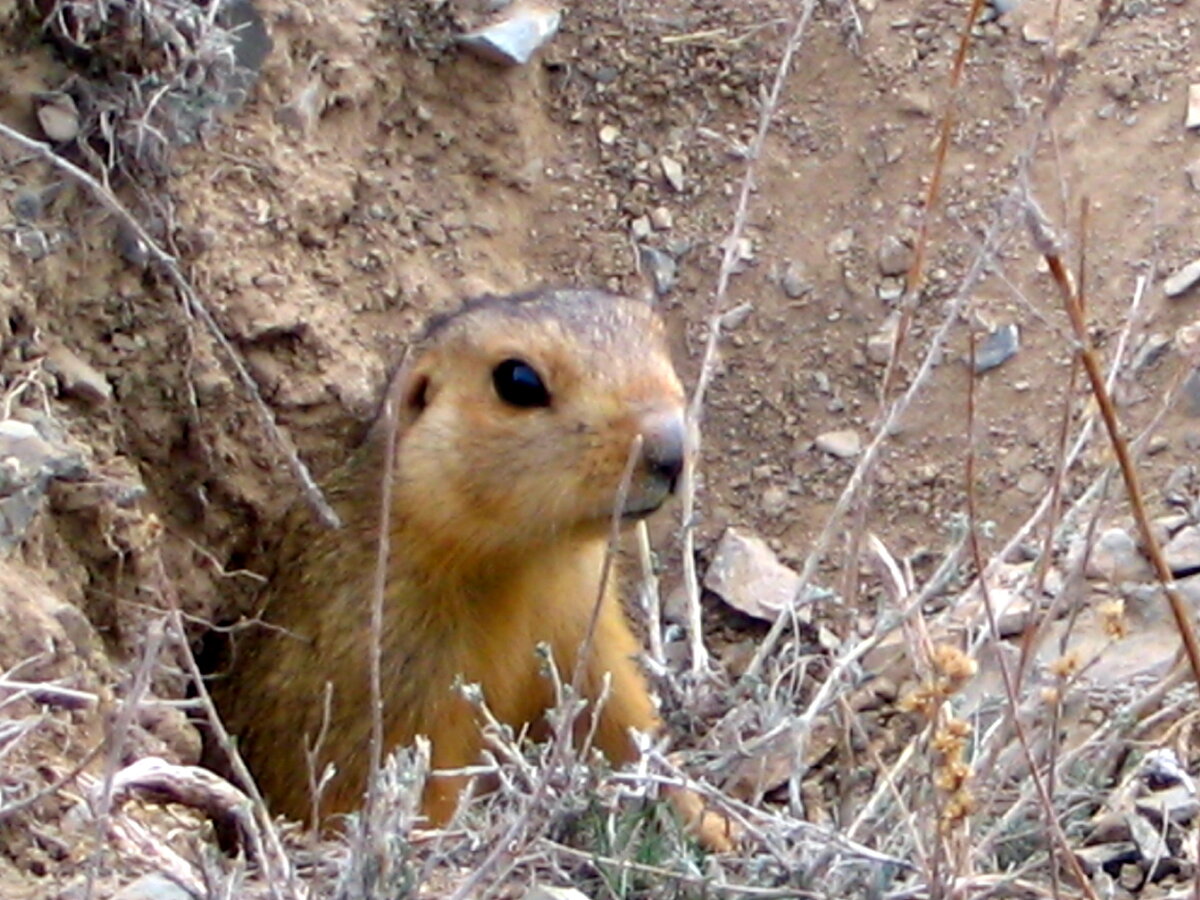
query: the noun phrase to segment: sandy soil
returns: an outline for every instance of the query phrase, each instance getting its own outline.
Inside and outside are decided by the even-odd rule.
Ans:
[[[140,188],[114,175],[119,193],[179,259],[298,451],[320,478],[361,438],[404,342],[427,316],[471,295],[544,283],[583,283],[641,295],[654,289],[637,244],[669,254],[678,272],[662,303],[687,377],[695,379],[711,315],[746,301],[753,312],[728,335],[705,409],[698,548],[702,569],[726,525],[766,536],[785,562],[802,563],[854,464],[814,448],[817,435],[849,428],[870,439],[884,367],[867,344],[887,329],[919,230],[964,4],[877,0],[820,9],[805,34],[754,178],[740,266],[719,304],[714,287],[760,111],[791,30],[792,3],[725,0],[575,4],[535,64],[505,71],[439,44],[452,24],[429,3],[259,1],[274,46],[245,105],[222,113]],[[203,623],[243,611],[255,581],[239,571],[298,489],[221,351],[160,276],[136,264],[116,220],[44,163],[0,139],[0,338],[5,417],[29,423],[81,456],[85,473],[56,479],[0,571],[0,668],[11,681],[56,683],[94,696],[71,702],[25,694],[2,699],[0,727],[27,728],[17,740],[0,732],[0,803],[59,778],[99,742],[116,696],[182,697],[186,682],[170,641],[145,685],[135,678],[161,609],[177,602],[199,638]],[[1086,284],[1093,340],[1111,353],[1143,276],[1146,292],[1130,338],[1134,354],[1194,319],[1197,293],[1165,298],[1161,278],[1200,254],[1197,134],[1183,128],[1188,83],[1197,79],[1196,12],[1183,3],[1125,3],[1092,44],[1094,12],[1086,3],[1064,3],[1057,57],[1047,51],[1047,4],[1031,1],[975,37],[957,96],[940,203],[930,219],[928,279],[899,370],[903,386],[964,277],[982,264],[972,300],[926,388],[886,447],[863,522],[924,574],[962,513],[968,332],[1019,325],[1020,352],[977,380],[980,515],[995,522],[994,550],[1045,494],[1054,467],[1072,341],[1052,283],[1022,230],[976,260],[1014,185],[1028,183],[1077,260],[1081,202],[1088,197]],[[77,783],[0,826],[0,897],[57,896],[83,874],[96,836],[71,816],[84,787]],[[33,92],[57,89],[83,71],[1,7],[0,121],[40,139]],[[1193,460],[1200,438],[1199,403],[1169,411],[1140,473],[1156,513],[1166,476]],[[122,756],[194,760],[197,739],[177,708],[159,703],[134,723]],[[1120,412],[1131,431],[1148,421],[1182,363],[1171,348],[1118,380]],[[844,635],[873,618],[877,586],[865,579],[858,602],[821,613],[828,627]],[[719,653],[762,630],[712,603],[713,639]],[[1108,459],[1098,450],[1069,474],[1068,495],[1081,489]],[[107,860],[107,891],[152,864]],[[1071,70],[1051,116],[1045,84],[1063,65]],[[840,543],[822,568],[821,581],[841,589]],[[667,592],[680,581],[677,553],[668,550]],[[676,526],[664,519],[655,536],[668,548]],[[26,251],[29,232],[41,234],[47,253]],[[19,206],[31,194],[44,200],[31,218]],[[677,186],[664,175],[664,157],[683,173]]]

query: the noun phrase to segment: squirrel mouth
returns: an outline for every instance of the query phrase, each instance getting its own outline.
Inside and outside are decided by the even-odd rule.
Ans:
[[[674,491],[665,491],[661,493],[654,493],[649,496],[629,497],[621,514],[622,521],[635,522],[647,518],[660,509]]]
[[[623,521],[630,522],[636,522],[647,518],[657,511],[664,504],[660,501],[652,505],[634,508],[626,508],[622,513],[621,517]]]

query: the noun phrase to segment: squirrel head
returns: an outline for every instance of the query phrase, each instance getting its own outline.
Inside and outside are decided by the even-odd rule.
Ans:
[[[408,523],[436,541],[440,532],[480,554],[608,533],[624,472],[632,459],[632,472],[620,515],[630,521],[651,514],[674,492],[687,453],[684,394],[666,346],[663,323],[649,304],[593,290],[548,290],[514,297],[487,297],[472,301],[453,314],[433,321],[412,358],[402,369],[392,394],[402,426],[397,445],[394,489]]]

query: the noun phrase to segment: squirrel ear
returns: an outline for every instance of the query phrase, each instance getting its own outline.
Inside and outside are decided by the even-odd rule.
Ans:
[[[381,406],[369,434],[373,436],[387,434],[393,421],[397,430],[400,434],[415,422],[427,405],[430,378],[426,372],[418,371],[407,351],[399,366],[390,380]]]
[[[425,373],[410,372],[407,377],[397,386],[401,389],[397,392],[396,398],[399,402],[402,417],[407,415],[410,421],[423,412],[428,402],[429,376]]]

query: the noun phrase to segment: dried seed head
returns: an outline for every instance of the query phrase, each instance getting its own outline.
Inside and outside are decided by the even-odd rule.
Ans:
[[[975,675],[978,667],[976,662],[960,649],[952,645],[943,644],[937,646],[934,651],[933,658],[934,667],[941,676],[948,682],[947,688],[952,692],[959,691],[965,682]]]

